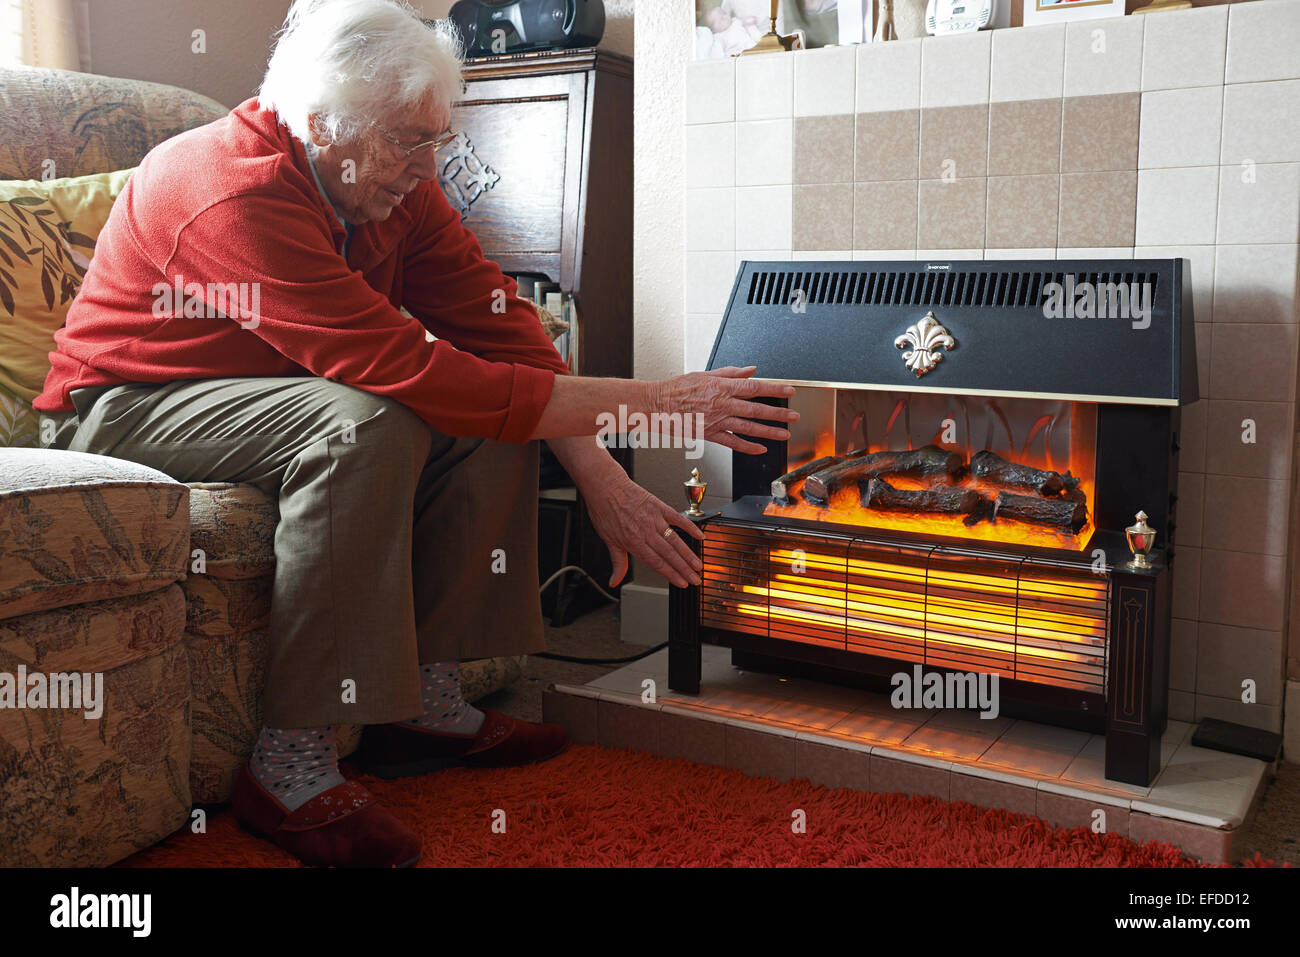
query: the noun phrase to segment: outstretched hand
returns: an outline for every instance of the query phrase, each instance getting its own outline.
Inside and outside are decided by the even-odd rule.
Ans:
[[[794,387],[754,378],[756,366],[742,368],[729,366],[706,372],[689,373],[659,382],[656,408],[667,413],[682,413],[689,436],[704,439],[744,453],[761,455],[766,448],[741,436],[781,441],[790,438],[787,429],[748,420],[757,419],[787,423],[797,421],[800,415],[796,411],[751,400],[765,397],[786,398],[794,394]],[[701,431],[695,431],[698,414]]]
[[[630,554],[657,572],[678,588],[700,584],[699,571],[703,565],[683,540],[683,535],[703,540],[705,536],[690,520],[621,473],[621,477],[598,488],[584,490],[584,498],[595,528],[609,550],[613,567],[609,585],[614,587],[626,576]],[[675,531],[665,537],[667,527]]]

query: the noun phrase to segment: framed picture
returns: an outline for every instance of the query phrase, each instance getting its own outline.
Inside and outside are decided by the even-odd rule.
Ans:
[[[1028,26],[1067,21],[1111,17],[1121,17],[1125,15],[1125,0],[1020,0],[1023,4],[1023,25]]]
[[[755,45],[759,39],[771,29],[770,0],[695,0],[695,59],[715,59],[735,56]]]
[[[839,0],[781,0],[777,32],[786,35],[798,32],[804,36],[804,49],[812,49],[840,43],[840,19],[838,10]]]
[[[873,38],[873,0],[838,0],[837,14],[839,27],[839,45],[847,45],[870,42]]]

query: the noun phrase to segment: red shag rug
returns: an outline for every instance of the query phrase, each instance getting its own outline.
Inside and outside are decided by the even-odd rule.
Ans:
[[[1117,834],[1098,835],[1083,827],[1058,828],[1036,818],[931,798],[827,788],[807,782],[748,777],[738,771],[599,746],[572,746],[561,756],[536,766],[495,770],[456,769],[390,782],[363,775],[359,779],[382,801],[423,835],[422,866],[625,866],[670,867],[702,866],[1195,867],[1169,844],[1138,844]],[[206,835],[181,832],[118,865],[133,867],[300,867],[293,857],[243,831],[227,808],[211,810]],[[806,833],[792,833],[794,811],[806,812]],[[504,811],[505,833],[493,833],[496,811]]]

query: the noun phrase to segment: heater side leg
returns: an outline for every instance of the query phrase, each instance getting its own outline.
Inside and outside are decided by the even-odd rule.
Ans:
[[[668,625],[669,655],[669,686],[671,690],[686,694],[698,694],[700,690],[702,655],[699,619],[699,588],[692,586],[679,588],[669,585],[669,621]],[[701,551],[700,542],[683,534],[682,538],[698,558]]]
[[[1160,770],[1160,741],[1166,718],[1158,704],[1163,698],[1153,693],[1157,682],[1167,681],[1167,667],[1161,667],[1167,654],[1167,636],[1159,623],[1164,619],[1159,604],[1162,598],[1167,599],[1167,589],[1157,587],[1169,572],[1163,568],[1157,575],[1117,573],[1112,583],[1111,618],[1105,754],[1105,776],[1110,779],[1137,785],[1149,785]]]

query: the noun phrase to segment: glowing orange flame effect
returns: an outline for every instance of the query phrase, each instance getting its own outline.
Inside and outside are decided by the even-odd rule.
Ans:
[[[820,507],[801,500],[802,481],[787,490],[798,500],[788,507],[769,502],[763,512],[767,515],[884,530],[895,530],[923,535],[1081,551],[1087,547],[1094,529],[1094,465],[1088,448],[1072,449],[1069,471],[1081,479],[1079,487],[1086,497],[1088,520],[1077,534],[1003,518],[995,522],[985,519],[971,526],[964,525],[965,516],[896,512],[863,508],[857,482],[851,482],[833,494],[828,507]],[[988,483],[967,475],[956,487],[977,489],[984,497],[993,498],[1001,491],[1030,495],[1035,494]],[[936,484],[954,484],[941,477],[930,482],[885,474],[884,480],[899,490],[921,490]],[[789,464],[791,470],[813,459],[836,454],[830,434],[824,434],[819,438],[816,451],[802,462]],[[1017,454],[1010,457],[1019,463],[1045,469],[1049,468],[1044,456]],[[886,447],[872,444],[870,452],[886,451]]]

